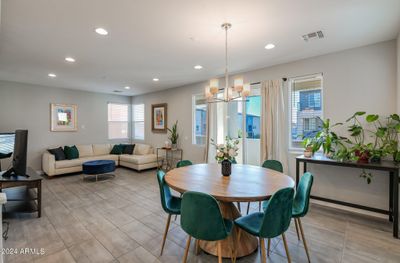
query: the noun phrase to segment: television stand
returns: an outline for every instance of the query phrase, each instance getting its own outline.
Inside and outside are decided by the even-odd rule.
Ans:
[[[43,178],[37,174],[38,173],[28,166],[27,173],[29,177],[17,175],[12,175],[9,177],[4,177],[0,171],[0,188],[1,192],[5,193],[7,197],[7,203],[3,207],[3,213],[4,217],[7,217],[17,213],[33,213],[38,212],[38,217],[41,217],[41,185]]]

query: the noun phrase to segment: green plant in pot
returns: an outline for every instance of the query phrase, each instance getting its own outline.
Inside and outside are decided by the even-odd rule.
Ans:
[[[179,140],[179,135],[177,131],[177,127],[178,121],[177,121],[172,125],[172,129],[168,128],[167,129],[170,133],[169,139],[171,142],[173,150],[177,148],[178,138]]]
[[[386,135],[384,138],[385,151],[389,154],[393,156],[393,160],[396,162],[400,162],[400,152],[398,148],[399,146],[398,139],[398,135],[400,132],[400,118],[398,114],[391,114],[387,119],[387,125],[386,123],[387,130]]]
[[[336,133],[332,131],[332,128],[343,124],[341,123],[336,123],[331,126],[330,123],[330,119],[325,119],[327,120],[323,121],[322,128],[316,135],[314,139],[315,140],[313,148],[314,152],[318,151],[321,147],[325,156],[329,157],[333,156],[335,151],[335,147],[342,139],[342,137],[339,137]]]

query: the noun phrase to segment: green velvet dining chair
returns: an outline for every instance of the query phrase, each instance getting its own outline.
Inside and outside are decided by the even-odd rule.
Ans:
[[[283,173],[283,166],[281,162],[277,160],[272,160],[272,159],[270,160],[265,160],[262,165],[263,168],[272,169],[270,170],[275,170],[275,171]],[[247,214],[249,213],[250,203],[251,202],[248,202],[247,213]],[[259,205],[259,211],[261,211],[261,208],[262,204],[260,200]]]
[[[301,238],[303,242],[307,257],[310,263],[310,256],[304,232],[300,218],[304,217],[308,213],[311,190],[313,183],[313,175],[307,171],[301,178],[298,185],[296,193],[294,198],[292,212],[292,217],[295,222],[295,226],[298,239],[299,241],[301,233]],[[263,204],[263,208],[266,209],[269,201],[265,201]],[[268,256],[270,251],[270,238],[268,241]]]
[[[166,239],[170,224],[171,219],[171,215],[177,215],[181,214],[181,203],[182,199],[174,196],[172,195],[169,186],[166,184],[165,179],[165,175],[164,171],[158,169],[157,174],[157,178],[160,190],[161,204],[163,209],[168,215],[167,221],[164,233],[160,255],[162,255]]]
[[[266,252],[264,239],[266,238],[270,239],[281,235],[289,263],[291,262],[290,256],[286,240],[285,233],[289,227],[292,215],[292,211],[294,191],[294,188],[285,188],[276,192],[270,199],[264,212],[256,212],[236,219],[234,222],[238,228],[237,243],[235,251],[234,262],[236,261],[236,250],[239,243],[242,231],[244,231],[255,236],[259,237],[260,247],[262,255],[262,262],[266,263]]]
[[[194,164],[189,160],[183,160],[179,161],[176,165],[177,168],[188,166],[189,166]]]
[[[221,243],[220,241],[228,237],[232,229],[233,223],[230,219],[224,219],[221,213],[220,208],[216,199],[210,195],[198,192],[188,191],[183,194],[181,208],[181,219],[180,224],[182,228],[188,235],[183,261],[184,263],[186,262],[191,240],[192,237],[196,239],[196,252],[198,249],[198,240],[213,241],[217,241],[218,262],[222,262]],[[232,243],[231,254],[233,259],[233,245]]]

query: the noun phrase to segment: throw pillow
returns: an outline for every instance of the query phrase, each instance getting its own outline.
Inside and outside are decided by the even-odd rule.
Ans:
[[[123,153],[123,146],[121,144],[118,144],[114,145],[110,153],[111,154],[119,155]]]
[[[79,158],[79,152],[76,146],[75,145],[73,146],[65,146],[64,148],[64,152],[67,159],[70,160]]]
[[[59,148],[49,149],[48,148],[48,152],[54,155],[55,156],[55,160],[57,161],[61,160],[65,160],[66,158],[65,154],[62,147],[57,147]]]
[[[128,154],[132,155],[134,150],[135,144],[126,144],[125,146],[124,144],[123,154]]]

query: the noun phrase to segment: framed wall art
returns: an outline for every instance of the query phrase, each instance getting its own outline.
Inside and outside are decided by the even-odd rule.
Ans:
[[[77,131],[77,105],[71,104],[56,104],[52,103],[50,108],[51,124],[51,131],[57,132],[76,131]]]
[[[166,133],[167,131],[167,105],[168,104],[165,103],[161,104],[153,104],[152,107],[152,131],[155,132],[162,133]]]

